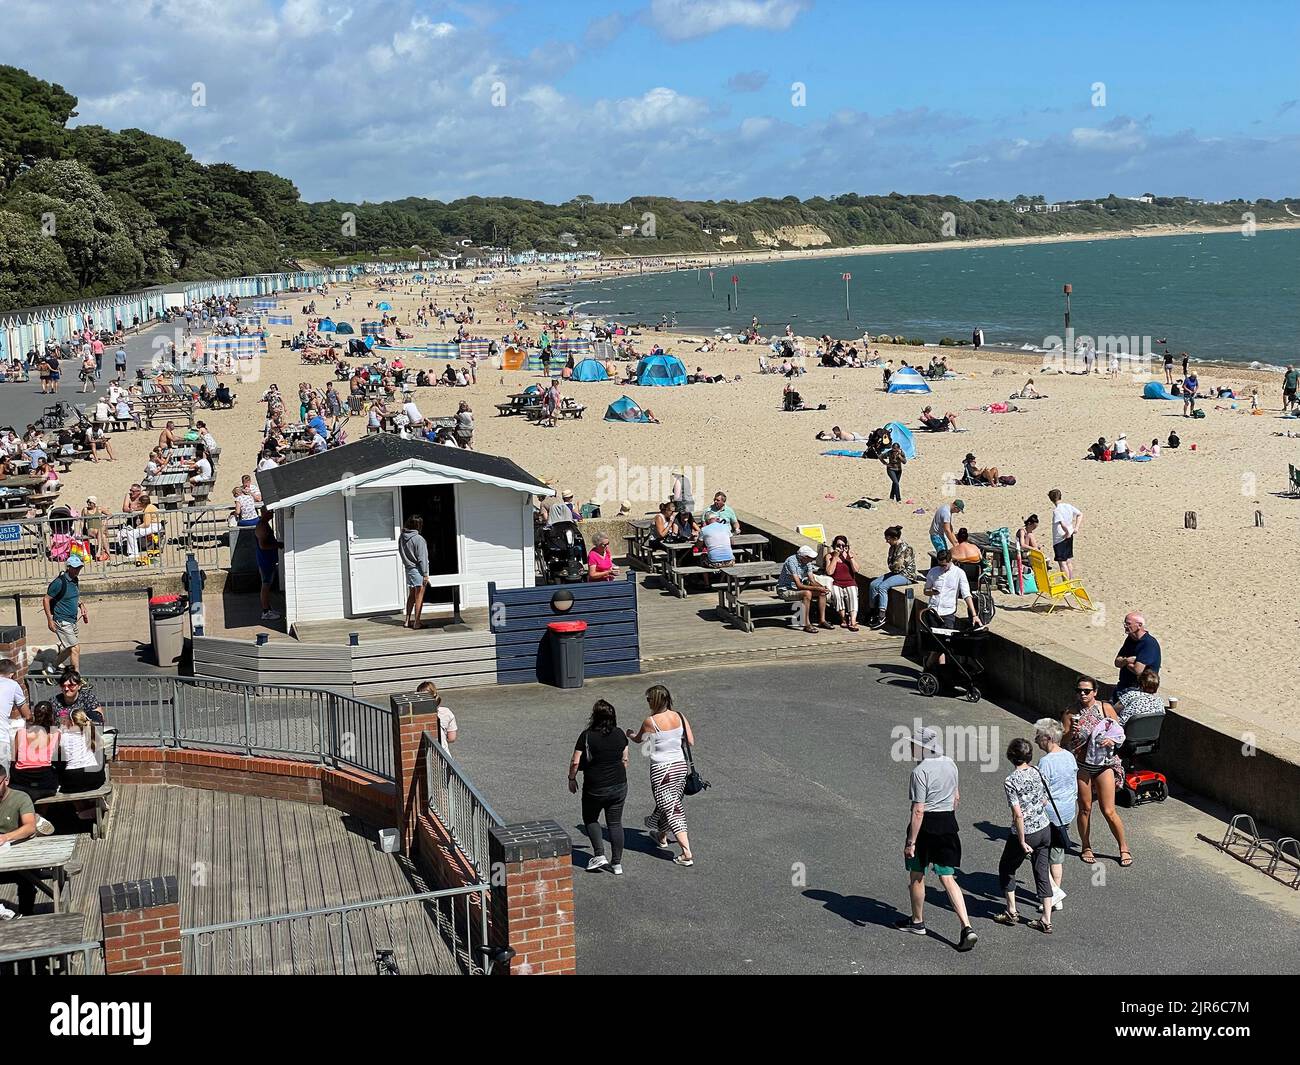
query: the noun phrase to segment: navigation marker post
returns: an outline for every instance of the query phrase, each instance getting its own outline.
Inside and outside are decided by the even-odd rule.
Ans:
[[[849,287],[852,277],[852,273],[846,272],[842,274],[842,279],[845,284],[846,316],[846,320],[851,320],[850,307],[850,291]]]

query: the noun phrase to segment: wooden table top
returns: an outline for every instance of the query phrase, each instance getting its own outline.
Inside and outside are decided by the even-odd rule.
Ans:
[[[72,859],[77,837],[56,835],[47,837],[35,837],[0,848],[0,873],[63,866]]]
[[[783,565],[775,562],[757,561],[741,562],[717,570],[729,579],[734,578],[738,579],[742,578],[775,576],[779,574]]]

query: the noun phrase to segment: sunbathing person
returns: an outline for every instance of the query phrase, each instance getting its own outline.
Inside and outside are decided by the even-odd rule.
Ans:
[[[1034,385],[1033,379],[1029,378],[1019,392],[1012,398],[1029,399],[1042,399],[1047,397],[1038,391]]]
[[[975,456],[969,452],[965,457],[963,468],[964,469],[963,484],[996,486],[999,484],[999,472],[997,468],[977,468]]]
[[[820,431],[815,435],[815,439],[820,440],[827,440],[849,442],[860,442],[867,439],[860,434],[853,432],[845,432],[838,426],[833,426],[829,432],[824,430]]]
[[[933,413],[932,407],[928,406],[922,410],[920,417],[921,425],[925,430],[934,432],[941,431],[956,431],[958,427],[956,416],[953,412],[947,412],[940,418]]]

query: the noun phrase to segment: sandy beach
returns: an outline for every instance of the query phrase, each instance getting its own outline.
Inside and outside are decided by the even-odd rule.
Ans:
[[[538,477],[585,500],[602,494],[607,515],[626,497],[637,514],[654,508],[666,488],[657,475],[680,463],[696,469],[696,499],[725,489],[732,504],[792,527],[815,522],[849,537],[868,571],[884,571],[883,528],[896,522],[923,558],[933,509],[958,494],[968,504],[963,524],[976,531],[1016,526],[1031,512],[1050,522],[1049,489],[1058,488],[1085,514],[1077,545],[1077,573],[1101,609],[1091,614],[1059,609],[1051,618],[1029,612],[1029,599],[1000,596],[998,624],[1031,627],[1109,661],[1121,644],[1123,614],[1139,608],[1164,647],[1164,691],[1198,697],[1291,741],[1300,738],[1300,711],[1274,694],[1300,683],[1295,651],[1296,610],[1273,571],[1291,572],[1300,546],[1300,501],[1284,498],[1288,463],[1300,464],[1300,440],[1272,434],[1300,431],[1300,421],[1280,418],[1280,376],[1235,366],[1201,366],[1201,384],[1259,387],[1265,414],[1251,417],[1244,403],[1204,401],[1206,420],[1183,419],[1181,404],[1141,399],[1143,379],[1038,375],[1038,357],[942,348],[960,378],[936,383],[931,397],[885,395],[879,369],[810,368],[796,383],[806,402],[825,411],[785,413],[780,409],[784,378],[756,373],[760,347],[725,342],[707,354],[695,354],[701,338],[648,332],[633,338],[640,352],[659,342],[693,369],[727,376],[727,383],[670,389],[566,382],[563,391],[587,406],[586,417],[549,429],[495,415],[494,404],[540,378],[481,366],[477,384],[464,389],[420,388],[416,402],[427,416],[451,415],[462,398],[476,411],[476,449],[509,456]],[[255,466],[264,411],[258,397],[274,381],[290,401],[303,380],[319,386],[333,379],[332,367],[303,365],[279,340],[299,331],[304,296],[285,299],[296,324],[271,329],[268,358],[236,386],[237,407],[203,415],[224,451],[212,500],[224,506],[238,477]],[[821,455],[835,446],[813,438],[833,425],[863,433],[894,419],[912,427],[925,404],[956,414],[963,433],[917,434],[918,457],[904,471],[902,504],[889,504],[885,469],[876,461]],[[513,330],[514,314],[498,311],[565,277],[561,267],[499,272],[497,283],[432,288],[439,307],[468,292],[480,319],[473,335],[497,336]],[[157,432],[116,433],[116,463],[78,463],[64,478],[64,498],[78,505],[91,493],[115,508],[140,472]],[[417,285],[378,295],[372,286],[338,285],[315,303],[331,312],[335,295],[353,299],[337,316],[356,323],[367,317],[366,301],[388,300],[408,330],[421,294]],[[1081,458],[1091,441],[1125,432],[1133,449],[1173,430],[1184,445],[1150,463],[1094,463]],[[1014,487],[953,489],[966,452],[1018,479]],[[654,410],[662,425],[604,423],[605,406],[625,393]],[[988,414],[978,408],[1008,398],[1031,374],[1048,399],[1022,403],[1025,413]],[[881,347],[881,358],[925,364],[937,348]],[[450,338],[454,328],[416,331],[416,342]],[[873,511],[847,508],[861,496],[881,500]],[[351,440],[364,434],[364,420],[355,417],[347,427]],[[1197,511],[1198,529],[1184,530],[1184,512]],[[541,331],[538,316],[524,313],[531,336]],[[409,355],[435,371],[446,364]]]

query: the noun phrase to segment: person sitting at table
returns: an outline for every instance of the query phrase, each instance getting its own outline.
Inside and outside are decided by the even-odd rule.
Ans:
[[[38,830],[38,820],[31,798],[23,791],[11,788],[8,767],[5,761],[0,761],[0,846],[8,847],[34,837]],[[20,871],[0,876],[0,882],[17,883],[18,915],[25,916],[33,914],[35,909],[36,882]],[[13,913],[6,908],[2,915],[12,919]]]
[[[732,533],[738,535],[742,532],[741,527],[734,510],[728,504],[725,492],[717,491],[714,496],[712,504],[705,510],[703,516],[706,521],[713,515],[717,514],[728,523]]]
[[[56,716],[53,703],[41,700],[32,707],[30,720],[19,725],[11,740],[12,763],[10,787],[27,794],[33,802],[54,795],[58,788],[58,780],[52,764],[58,741],[55,725]]]
[[[960,528],[956,535],[957,542],[951,549],[952,562],[959,564],[965,562],[981,562],[982,554],[977,546],[969,542],[969,531],[965,528]]]
[[[37,495],[55,495],[61,487],[59,476],[52,463],[46,458],[42,457],[32,475],[43,479],[36,488]]]
[[[187,467],[191,470],[191,474],[187,479],[190,486],[197,486],[201,484],[210,484],[213,480],[213,468],[206,449],[201,444],[196,446],[196,455],[195,459],[186,463]]]
[[[705,553],[699,560],[700,564],[709,568],[724,568],[734,564],[735,558],[731,538],[731,528],[727,520],[720,512],[710,511],[705,514],[704,523],[699,532],[699,539],[705,549]]]
[[[133,421],[137,429],[143,428],[141,415],[133,410],[127,394],[123,392],[117,400],[114,409],[115,418],[122,423],[128,420]]]
[[[160,512],[148,493],[142,492],[137,501],[137,514],[132,520],[132,524],[120,530],[119,539],[124,548],[127,559],[135,561],[138,565],[143,563],[139,556],[139,546],[142,540],[146,542],[146,550],[149,538],[161,533]]]
[[[165,427],[158,436],[158,449],[167,449],[180,444],[184,442],[184,435],[176,431],[175,423],[169,420],[165,423]]]
[[[94,791],[103,786],[105,779],[102,735],[99,728],[82,707],[76,707],[65,717],[60,718],[57,741],[59,762],[58,777],[59,790],[64,793],[77,793]],[[77,815],[83,819],[94,820],[95,806],[89,803],[77,803]]]
[[[619,567],[613,563],[610,545],[610,537],[606,532],[596,533],[592,548],[588,554],[587,580],[591,582],[618,580],[620,573]]]
[[[416,430],[423,426],[426,420],[424,416],[418,407],[413,396],[403,403],[403,412],[411,429]]]
[[[651,548],[659,547],[664,543],[679,542],[684,539],[680,534],[677,521],[676,506],[671,500],[659,505],[659,512],[655,517],[654,531],[650,539]]]
[[[150,478],[159,474],[166,467],[167,462],[163,454],[163,449],[159,447],[152,450],[149,455],[144,468],[144,472],[145,478]]]
[[[309,427],[308,444],[308,450],[310,454],[319,454],[328,450],[328,442],[326,437],[317,429],[315,425]]]

